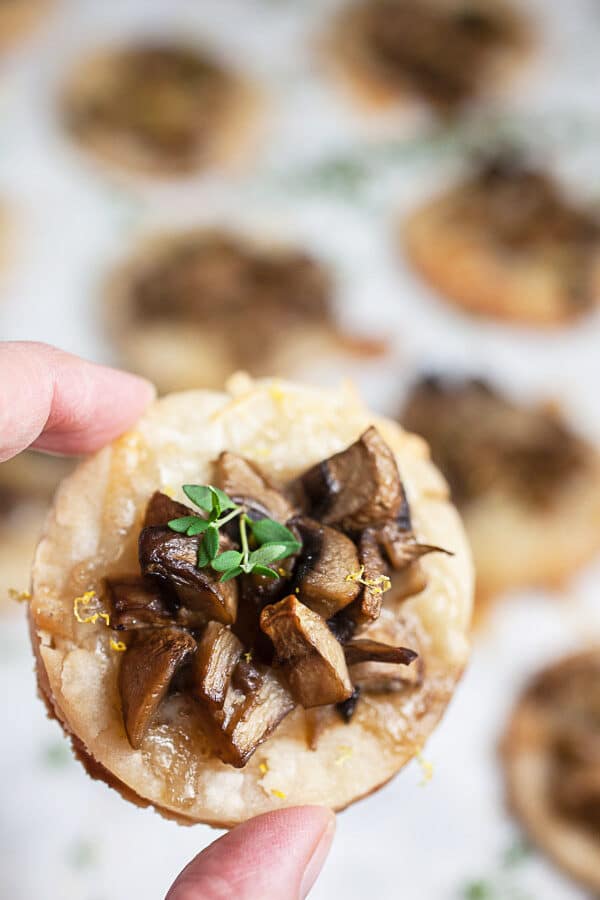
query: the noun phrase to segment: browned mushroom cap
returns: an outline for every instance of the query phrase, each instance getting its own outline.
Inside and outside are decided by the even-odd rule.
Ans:
[[[207,568],[201,569],[197,567],[198,550],[203,536],[189,537],[172,531],[162,526],[143,528],[139,538],[139,558],[142,574],[158,576],[167,580],[175,591],[181,605],[204,616],[204,621],[215,620],[229,625],[235,621],[237,609],[237,587],[235,579],[221,584],[218,574]],[[230,549],[232,544],[223,536],[220,541],[220,551]]]
[[[343,650],[340,644],[331,632],[322,617],[306,607],[294,596],[289,596],[276,604],[265,608],[262,613],[260,621],[261,627],[274,643],[278,661],[282,667],[295,700],[306,708],[345,701],[352,693],[353,689],[348,672]]]
[[[130,743],[133,749],[139,749],[155,714],[167,691],[173,677],[182,664],[187,661],[196,650],[196,641],[188,632],[179,628],[168,627],[139,631],[123,656],[119,676],[119,685],[125,729]]]
[[[409,665],[417,659],[418,653],[413,650],[403,647],[394,647],[375,640],[365,639],[356,639],[347,643],[344,647],[345,658],[349,666],[359,663],[371,661],[376,662]]]
[[[290,525],[296,528],[303,545],[294,582],[294,589],[301,601],[307,606],[326,619],[330,618],[357,598],[361,586],[349,576],[359,574],[359,563],[357,550],[353,542],[341,532],[305,517],[292,519]]]
[[[157,490],[150,499],[147,506],[143,523],[144,527],[163,525],[174,519],[190,515],[194,515],[195,511],[189,507],[179,502],[174,500],[167,495]]]
[[[194,660],[193,673],[194,695],[209,704],[218,707],[223,706],[232,674],[243,652],[243,646],[239,640],[233,633],[230,628],[217,622],[209,622],[198,644],[198,652]]]
[[[302,476],[301,481],[312,515],[327,524],[336,524],[348,531],[358,531],[373,525],[382,525],[390,519],[395,520],[403,508],[404,492],[394,455],[374,427],[370,427],[356,442],[343,451],[317,464]]]
[[[283,494],[271,485],[268,480],[255,465],[244,458],[228,451],[223,451],[216,462],[216,476],[218,484],[235,502],[259,513],[264,517],[269,517],[283,523],[293,516],[295,510]]]
[[[288,690],[283,686],[275,672],[265,666],[256,666],[241,660],[234,671],[226,692],[223,704],[220,708],[211,707],[207,704],[199,704],[207,733],[213,744],[214,751],[222,761],[239,768],[244,766],[260,744],[265,741],[282,720],[294,707],[294,702]]]
[[[145,578],[138,576],[131,576],[118,579],[106,579],[105,582],[111,611],[110,620],[111,627],[118,631],[129,630],[176,624],[174,612],[164,598],[160,583],[152,578]]]

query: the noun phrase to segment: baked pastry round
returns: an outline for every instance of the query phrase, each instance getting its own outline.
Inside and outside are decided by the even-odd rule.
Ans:
[[[109,163],[139,172],[166,176],[192,173],[210,166],[231,163],[240,159],[247,148],[258,109],[257,91],[244,78],[228,69],[204,50],[190,45],[165,42],[138,44],[99,51],[83,60],[71,73],[63,91],[62,100],[63,118],[68,131],[83,147]]]
[[[426,444],[391,421],[374,417],[350,390],[320,390],[272,380],[253,382],[241,376],[231,382],[228,393],[187,392],[160,399],[131,432],[84,463],[62,484],[36,555],[30,615],[40,691],[91,774],[107,781],[126,797],[182,821],[228,826],[280,806],[315,802],[340,809],[379,788],[418,752],[443,713],[466,662],[472,597],[472,566],[459,518],[448,500],[446,485],[429,460]],[[203,596],[216,618],[201,635],[196,659],[206,663],[204,650],[226,645],[221,661],[231,675],[228,653],[240,634],[240,617],[261,607],[260,627],[277,649],[275,668],[259,667],[260,640],[233,660],[236,691],[260,691],[268,679],[277,696],[257,705],[268,718],[275,703],[295,695],[278,725],[236,754],[247,735],[219,732],[229,743],[212,745],[207,720],[223,722],[223,679],[215,679],[209,706],[201,704],[175,684],[149,720],[140,715],[139,686],[146,660],[157,660],[155,639],[166,634],[180,661],[192,652],[190,631],[178,626],[111,632],[112,627],[135,627],[168,620],[164,599],[127,607],[126,584],[141,563],[144,575],[174,575],[180,600],[187,576],[179,570],[184,551],[165,557],[164,548],[187,538],[159,525],[169,491],[186,482],[204,483],[216,477],[233,497],[237,473],[242,472],[255,498],[247,509],[267,507],[281,519],[295,492],[328,499],[325,507],[308,506],[322,523],[306,518],[288,523],[304,541],[299,562],[279,572],[284,579],[294,572],[288,596],[263,608],[273,596],[258,589],[239,603],[237,623],[229,627],[236,600],[221,583]],[[390,576],[373,575],[372,559],[385,567],[373,538],[384,532],[360,532],[369,545],[363,566],[347,573],[339,560],[360,552],[347,534],[386,513],[387,506],[397,517],[384,528],[397,568]],[[373,664],[373,641],[409,647]],[[314,693],[326,689],[330,700],[346,698],[340,707],[315,705]],[[142,659],[135,648],[150,634],[151,647]],[[188,596],[176,615],[195,616]],[[411,661],[418,652],[418,665],[391,666],[385,660]],[[344,644],[345,664],[339,647],[353,631],[361,640]],[[297,644],[286,641],[285,628],[296,629]],[[272,484],[292,484],[285,497]],[[190,575],[206,583],[208,568]],[[104,605],[110,628],[93,604]],[[127,693],[125,682],[133,669],[133,688]],[[339,610],[327,628],[324,616]],[[115,637],[128,646],[120,654]],[[453,553],[429,552],[439,546]],[[354,689],[364,686],[358,703]],[[307,640],[311,653],[302,657]]]
[[[32,560],[53,495],[61,479],[67,475],[73,464],[66,460],[32,451],[28,451],[8,461],[0,463],[0,608],[4,606],[10,592],[20,593],[28,590]]]
[[[594,308],[600,297],[600,222],[597,217],[567,198],[550,175],[519,160],[501,157],[486,162],[464,181],[416,210],[403,228],[404,247],[410,261],[447,301],[470,312],[534,326],[555,326],[574,320]]]
[[[38,22],[53,6],[53,0],[5,0],[0,5],[0,46],[5,48],[18,40],[36,26]]]
[[[330,58],[358,98],[373,107],[386,107],[407,99],[424,102],[436,113],[446,116],[458,112],[470,102],[493,91],[525,56],[531,44],[529,29],[520,12],[504,0],[359,0],[344,8],[334,22],[329,43]]]
[[[422,435],[430,445],[432,457],[449,481],[453,498],[461,513],[474,555],[478,601],[511,589],[534,586],[559,587],[579,567],[600,551],[600,457],[597,450],[570,429],[555,408],[520,405],[479,379],[455,380],[429,377],[414,385],[400,418],[405,427]]]
[[[346,335],[334,322],[332,277],[325,265],[299,248],[258,243],[236,233],[220,229],[199,228],[158,235],[142,243],[109,280],[106,293],[106,317],[109,333],[125,366],[151,379],[162,393],[196,387],[220,388],[232,373],[241,369],[257,377],[279,372],[290,376],[302,367],[333,355],[367,357],[379,355],[386,349],[383,341]]]
[[[600,649],[594,648],[563,659],[549,666],[532,679],[514,709],[503,741],[502,752],[509,804],[532,839],[557,865],[596,895],[600,890],[600,746],[598,732],[600,713]]]

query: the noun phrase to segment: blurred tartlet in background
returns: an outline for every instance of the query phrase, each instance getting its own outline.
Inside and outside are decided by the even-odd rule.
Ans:
[[[502,751],[510,807],[518,817],[533,840],[564,870],[591,890],[596,897],[600,890],[600,647],[560,660],[536,675],[524,691],[514,710],[503,742]]]
[[[346,334],[335,324],[333,312],[333,283],[326,266],[298,248],[260,244],[229,231],[198,228],[183,232],[159,235],[142,243],[130,259],[109,279],[106,294],[106,315],[109,332],[124,365],[153,380],[162,393],[190,387],[222,388],[226,378],[239,368],[257,376],[278,372],[287,375],[321,358],[350,356],[367,357],[380,355],[385,349],[385,343]]]
[[[475,379],[457,380],[428,377],[414,385],[400,418],[405,427],[422,435],[430,445],[433,459],[449,481],[453,498],[461,512],[474,555],[477,584],[477,597],[480,602],[509,589],[532,587],[560,587],[573,572],[600,551],[600,453],[572,430],[551,406],[526,406],[509,399],[485,382]]]
[[[0,611],[5,607],[10,591],[21,592],[28,588],[31,565],[35,548],[41,533],[45,517],[59,482],[71,469],[73,465],[69,460],[49,456],[33,451],[27,451],[16,457],[0,464]]]
[[[331,60],[358,99],[373,107],[386,107],[408,100],[423,102],[438,114],[445,116],[454,114],[473,101],[494,92],[527,54],[531,45],[530,31],[519,10],[503,0],[359,0],[345,7],[334,22],[329,41]]]
[[[5,49],[24,36],[37,25],[44,16],[54,5],[53,0],[4,0],[0,5],[0,48]]]
[[[514,155],[501,155],[482,161],[463,181],[416,210],[403,227],[405,247],[409,260],[440,293],[444,299],[473,313],[491,316],[533,326],[561,325],[591,311],[600,300],[600,221],[596,215],[567,198],[555,179],[542,169]]]
[[[210,53],[191,44],[165,43],[142,43],[98,51],[84,59],[70,74],[62,95],[62,114],[67,129],[80,145],[103,160],[123,168],[149,174],[168,176],[193,173],[206,167],[234,164],[249,151],[260,109],[259,90],[243,76],[229,69]]]

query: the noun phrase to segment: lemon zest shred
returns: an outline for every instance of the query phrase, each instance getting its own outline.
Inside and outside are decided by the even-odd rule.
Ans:
[[[286,795],[283,791],[276,789],[271,789],[271,794],[278,798],[279,799],[284,800],[286,799]]]
[[[19,603],[23,603],[31,601],[31,594],[28,590],[19,591],[13,588],[8,588],[8,596],[10,600]]]
[[[419,786],[424,786],[432,780],[434,772],[434,768],[432,763],[424,758],[421,749],[414,755],[421,769],[422,775],[422,779],[419,783]]]
[[[82,624],[95,624],[101,619],[104,621],[107,627],[110,625],[110,617],[108,613],[104,612],[96,612],[88,616],[81,617],[79,610],[79,606],[88,606],[96,596],[95,591],[87,591],[81,596],[75,598],[73,604],[73,612],[77,621]]]
[[[368,586],[375,594],[382,594],[391,589],[391,579],[386,575],[382,574],[372,578],[363,578],[365,566],[361,565],[358,571],[349,573],[345,579],[348,582],[353,582]]]
[[[276,402],[282,402],[285,398],[285,393],[279,384],[275,383],[270,385],[269,390],[270,395],[272,399]]]
[[[116,641],[111,638],[110,643],[110,648],[117,652],[122,652],[126,650],[128,646],[124,642],[120,641]]]
[[[259,764],[259,768],[260,772],[264,775],[268,773],[269,769],[269,767],[267,762],[264,761]]]
[[[246,663],[250,663],[253,657],[252,655],[252,651],[249,651],[243,654]]]
[[[353,755],[353,751],[352,747],[345,745],[341,745],[337,748],[339,752],[339,756],[335,759],[334,764],[339,766],[343,764],[350,759]]]
[[[166,495],[173,500],[176,494],[176,488],[172,484],[168,484],[161,487],[161,491]]]

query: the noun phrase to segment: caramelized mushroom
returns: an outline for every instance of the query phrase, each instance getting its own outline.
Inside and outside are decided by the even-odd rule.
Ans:
[[[382,525],[389,520],[397,518],[404,506],[404,492],[394,455],[374,427],[370,427],[357,441],[345,450],[317,464],[302,476],[301,481],[311,514],[326,524],[336,524],[346,531],[358,531],[373,525]]]
[[[221,584],[218,574],[208,568],[198,569],[197,564],[198,550],[203,536],[189,537],[172,531],[162,526],[153,526],[142,529],[139,540],[139,557],[142,574],[157,576],[167,580],[174,589],[180,604],[189,610],[202,615],[205,621],[214,620],[227,624],[235,622],[237,607],[237,585],[235,579]],[[220,542],[220,551],[231,549],[231,544],[224,536]]]
[[[294,590],[304,604],[327,620],[358,597],[360,585],[350,577],[359,573],[359,558],[354,543],[342,533],[306,517],[293,519],[290,524],[297,529],[303,545],[294,580]]]
[[[237,503],[247,507],[251,516],[253,512],[258,513],[260,517],[268,517],[284,523],[293,516],[294,510],[292,506],[281,492],[272,486],[267,479],[254,464],[242,457],[224,450],[219,457],[216,464],[216,475],[219,486]]]
[[[195,658],[193,669],[194,694],[198,698],[215,707],[223,707],[227,690],[234,670],[243,652],[243,646],[239,640],[228,627],[213,621],[208,624],[198,644],[198,652]]]
[[[222,761],[239,768],[244,766],[260,744],[269,736],[282,720],[295,706],[289,691],[281,684],[275,672],[264,666],[255,666],[243,660],[234,671],[221,708],[211,708],[206,705],[200,707],[203,713],[203,720],[215,752]],[[243,675],[237,676],[239,666],[243,666]]]
[[[191,656],[196,650],[196,641],[189,633],[179,628],[168,627],[139,631],[123,656],[119,676],[119,685],[125,729],[132,748],[139,749],[155,714],[169,687],[170,683],[177,671]]]
[[[441,552],[451,556],[451,552],[436,546],[419,543],[411,530],[403,529],[397,521],[392,521],[382,526],[377,532],[379,541],[387,556],[394,570],[403,570],[427,554],[434,552]]]
[[[367,639],[357,639],[349,642],[343,647],[346,660],[349,666],[359,663],[372,661],[376,662],[409,665],[419,656],[415,651],[402,647],[394,647],[378,641]]]
[[[166,494],[157,490],[150,499],[146,508],[143,526],[146,527],[162,525],[166,525],[171,520],[182,517],[196,514],[194,510],[184,504],[174,500]]]
[[[387,575],[387,567],[381,555],[375,532],[371,529],[367,529],[361,533],[359,544],[359,552],[362,592],[359,598],[348,610],[348,614],[358,626],[377,619],[380,615],[384,592],[390,587],[391,583]]]
[[[131,576],[118,579],[106,579],[106,585],[111,612],[110,619],[111,627],[118,631],[129,630],[176,624],[174,612],[164,598],[160,583],[156,579]]]
[[[349,677],[343,649],[320,616],[291,595],[274,605],[266,607],[261,614],[260,623],[263,630],[271,639],[275,647],[277,661],[282,667],[295,700],[306,708],[345,701],[352,693],[353,687]]]

